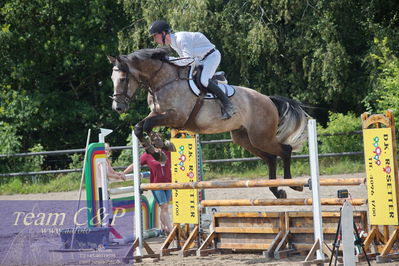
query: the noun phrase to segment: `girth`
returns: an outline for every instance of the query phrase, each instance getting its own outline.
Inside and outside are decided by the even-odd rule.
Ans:
[[[202,65],[198,65],[195,69],[193,73],[193,79],[197,86],[200,90],[200,93],[192,110],[188,118],[183,126],[183,129],[189,128],[193,128],[194,126],[194,122],[197,115],[203,104],[204,98],[207,92],[207,90],[201,83],[200,78],[202,73],[203,67]]]

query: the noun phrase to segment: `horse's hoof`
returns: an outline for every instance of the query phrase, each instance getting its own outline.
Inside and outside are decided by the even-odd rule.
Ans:
[[[290,186],[290,188],[296,191],[301,191],[299,192],[303,191],[303,186]]]
[[[172,142],[168,141],[165,141],[165,143],[164,147],[167,151],[176,152],[176,150],[175,146]]]
[[[155,149],[153,145],[152,145],[148,139],[144,139],[141,143],[141,144],[145,150],[146,152],[146,153],[150,154],[154,154],[155,153]]]
[[[287,197],[287,192],[286,194],[285,190],[281,190],[283,189],[279,190],[278,189],[278,194],[277,198],[282,199],[286,199]]]

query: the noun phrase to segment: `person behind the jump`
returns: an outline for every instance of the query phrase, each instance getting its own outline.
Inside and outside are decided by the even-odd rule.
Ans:
[[[140,156],[140,165],[147,165],[150,171],[150,183],[171,183],[171,151],[176,151],[175,147],[171,142],[162,140],[162,135],[159,133],[151,133],[150,137],[155,149],[164,155],[160,157],[165,159],[162,162],[157,160],[150,154],[146,152]],[[171,190],[152,190],[152,193],[155,199],[158,203],[160,207],[160,217],[161,227],[163,231],[168,235],[173,229],[170,217],[169,210],[169,204],[168,204],[171,199]],[[132,173],[133,169],[133,163],[124,170],[124,174]]]
[[[149,31],[156,43],[160,45],[170,45],[171,48],[175,50],[180,57],[189,57],[193,58],[203,66],[203,69],[201,77],[201,83],[207,90],[215,95],[220,100],[223,105],[223,112],[222,119],[229,119],[235,112],[234,107],[229,99],[225,94],[218,86],[215,81],[211,80],[221,60],[221,53],[216,49],[215,45],[210,42],[205,35],[199,32],[180,32],[172,33],[170,25],[165,20],[156,20],[151,26]]]
[[[124,173],[122,172],[118,172],[114,170],[111,164],[111,160],[110,157],[111,151],[110,147],[108,143],[104,143],[104,145],[106,156],[106,171],[107,179],[114,179],[119,180],[126,181],[126,177]]]

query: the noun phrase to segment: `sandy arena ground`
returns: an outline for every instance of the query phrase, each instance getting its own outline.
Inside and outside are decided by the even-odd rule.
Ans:
[[[123,256],[130,245],[120,246],[116,252],[115,259],[105,262],[100,260],[92,261],[85,254],[73,253],[52,253],[47,250],[59,248],[61,243],[59,236],[57,235],[48,238],[37,233],[31,233],[26,236],[13,230],[12,227],[2,227],[0,230],[0,265],[94,265],[125,265],[118,260]],[[231,265],[300,265],[300,262],[304,260],[304,256],[297,255],[284,259],[278,261],[274,259],[265,258],[260,254],[216,254],[199,258],[194,256],[183,258],[176,255],[161,257],[161,261],[155,263],[150,260],[145,260],[138,265],[205,265],[210,266]],[[244,188],[242,189],[210,189],[206,191],[206,199],[245,199],[274,198],[268,188]],[[44,200],[58,202],[65,200],[77,200],[79,194],[77,190],[71,192],[22,195],[0,196],[0,205],[1,209],[7,210],[7,204],[12,204],[14,200],[32,202]],[[246,211],[281,211],[282,207],[221,207],[219,212]],[[363,198],[367,196],[366,185],[358,186],[346,186],[353,198]],[[303,192],[299,192],[286,188],[288,198],[304,198],[311,197],[311,191],[306,187]],[[339,187],[321,187],[321,194],[323,198],[336,198]],[[146,240],[154,251],[158,252],[161,245],[165,239],[160,237]],[[299,211],[311,210],[311,206],[299,206],[294,207],[283,207],[286,210]],[[352,174],[334,176],[322,176],[332,178],[336,177],[343,178],[364,177],[364,173]],[[20,252],[24,249],[30,256],[30,264],[19,258],[27,255]],[[339,206],[324,208],[322,210],[330,210],[339,211]],[[355,210],[365,210],[365,207],[356,207]],[[388,263],[382,265],[399,265],[399,263]],[[356,265],[367,265],[367,263],[359,263]],[[29,253],[33,250],[35,250],[35,255]],[[26,243],[26,238],[29,238],[29,244]],[[86,193],[82,193],[83,200]],[[14,221],[11,217],[10,225]],[[374,260],[371,265],[376,265]]]

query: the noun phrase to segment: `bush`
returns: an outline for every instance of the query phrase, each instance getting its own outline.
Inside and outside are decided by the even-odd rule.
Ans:
[[[373,40],[377,50],[376,52],[370,54],[369,59],[373,67],[373,72],[370,78],[373,89],[363,101],[368,111],[372,113],[376,112],[382,114],[385,110],[390,109],[394,111],[394,116],[397,117],[399,116],[399,73],[399,59],[392,50],[388,47],[388,39],[384,38],[382,41],[378,39]]]
[[[71,162],[68,166],[69,169],[76,169],[83,168],[83,164],[84,156],[83,154],[71,154],[73,155],[68,156],[71,161]],[[65,176],[72,180],[81,180],[81,173],[79,172],[73,172],[71,173],[67,173]]]
[[[319,143],[318,147],[320,153],[334,153],[347,152],[360,151],[363,149],[362,134],[346,135],[322,136],[322,134],[327,134],[348,133],[361,130],[361,119],[354,114],[353,113],[349,113],[346,115],[339,113],[329,112],[329,121],[326,128],[318,126],[318,139]]]
[[[255,156],[244,149],[240,146],[234,143],[220,143],[218,144],[211,144],[201,145],[203,160],[227,159],[234,158],[253,157]],[[211,171],[231,173],[237,172],[241,172],[245,170],[251,169],[255,167],[261,163],[255,161],[250,162],[244,162],[222,163],[211,163],[203,165],[205,171]],[[215,140],[230,139],[231,137],[229,133],[224,133],[222,134],[200,135],[200,141],[209,140]]]

